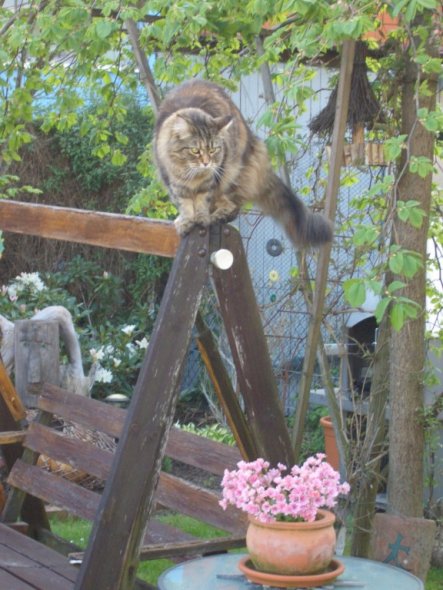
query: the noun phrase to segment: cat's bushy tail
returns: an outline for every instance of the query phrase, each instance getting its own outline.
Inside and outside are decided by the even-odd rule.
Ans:
[[[275,175],[273,179],[271,190],[266,199],[266,207],[268,213],[278,222],[283,226],[288,236],[295,246],[311,246],[315,247],[331,241],[333,236],[333,228],[331,223],[324,215],[311,212],[297,196],[283,183],[279,177]]]

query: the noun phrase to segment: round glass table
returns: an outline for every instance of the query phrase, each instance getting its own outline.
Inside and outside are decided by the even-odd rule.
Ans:
[[[181,563],[163,572],[158,581],[158,590],[257,590],[265,587],[248,581],[238,569],[237,564],[244,555],[240,553],[217,555],[195,559]],[[345,567],[345,572],[333,581],[321,587],[328,590],[423,590],[424,586],[421,580],[406,571],[396,567],[379,562],[366,559],[351,557],[338,557]]]

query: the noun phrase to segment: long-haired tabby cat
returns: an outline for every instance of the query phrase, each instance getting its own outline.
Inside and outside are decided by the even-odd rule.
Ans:
[[[161,177],[179,211],[179,215],[175,222],[178,233],[184,235],[195,225],[207,226],[215,222],[233,220],[244,203],[251,202],[282,225],[295,246],[317,246],[332,239],[332,228],[328,220],[321,215],[309,211],[272,170],[265,144],[251,132],[240,112],[222,88],[210,82],[194,80],[183,84],[169,93],[160,106],[155,131],[154,153]]]

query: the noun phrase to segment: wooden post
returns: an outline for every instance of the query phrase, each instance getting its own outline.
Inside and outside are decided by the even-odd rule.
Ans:
[[[312,377],[320,336],[320,331],[322,322],[327,279],[332,243],[323,246],[320,251],[318,259],[313,306],[312,307],[312,320],[308,334],[304,361],[293,431],[294,452],[297,459],[300,455],[305,421],[309,400]],[[340,174],[348,109],[355,48],[355,41],[349,40],[344,42],[342,52],[339,83],[337,95],[336,110],[332,140],[332,155],[329,167],[328,182],[326,192],[326,215],[333,221],[335,217],[340,180]],[[340,433],[338,427],[341,417],[331,412],[336,432]],[[337,441],[343,457],[344,445],[343,437],[339,436]]]
[[[21,398],[27,407],[34,406],[34,398],[27,393],[28,385],[46,382],[56,385],[60,385],[59,368],[59,327],[57,322],[53,321],[25,320],[20,320],[15,323],[15,339],[14,343],[15,367],[15,386]]]
[[[290,439],[279,398],[268,349],[240,235],[235,228],[227,226],[222,229],[221,247],[231,251],[234,257],[234,264],[227,270],[221,270],[214,267],[212,273],[222,315],[237,372],[239,385],[245,404],[245,408],[249,423],[261,455],[275,465],[280,462],[290,466],[294,463]]]
[[[219,402],[223,410],[230,428],[235,438],[238,447],[242,455],[245,460],[254,460],[258,455],[258,450],[250,429],[240,406],[239,400],[233,387],[229,376],[218,349],[214,338],[199,312],[196,319],[196,326],[198,333],[198,337],[197,342],[200,354],[212,383]]]
[[[110,475],[103,494],[80,572],[75,586],[75,590],[126,590],[133,587],[137,568],[140,544],[148,517],[152,507],[154,492],[158,481],[168,433],[172,423],[183,365],[207,275],[209,255],[209,231],[194,229],[182,242],[174,262],[144,362],[133,395]]]
[[[20,422],[25,416],[25,410],[18,396],[2,362],[0,362],[0,431],[5,432],[14,432],[20,430]],[[32,531],[33,527],[40,528],[49,528],[49,523],[42,500],[27,495],[21,508],[21,516],[25,521],[29,523]],[[9,444],[2,447],[2,451],[6,464],[8,473],[17,459],[22,456],[23,448],[21,443]]]
[[[0,359],[0,394],[8,410],[8,415],[10,415],[13,421],[18,422],[26,417],[26,410],[20,398],[17,393],[7,372],[4,365]],[[0,427],[0,430],[6,430],[6,428]]]

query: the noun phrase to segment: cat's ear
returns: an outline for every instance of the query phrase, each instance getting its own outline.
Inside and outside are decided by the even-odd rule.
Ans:
[[[185,115],[179,114],[181,113],[176,113],[172,128],[174,132],[178,135],[182,135],[184,133],[188,133],[189,131],[189,122]]]
[[[225,131],[229,129],[233,123],[233,119],[232,116],[228,115],[227,116],[219,117],[214,119],[216,124],[216,126],[219,132]]]

